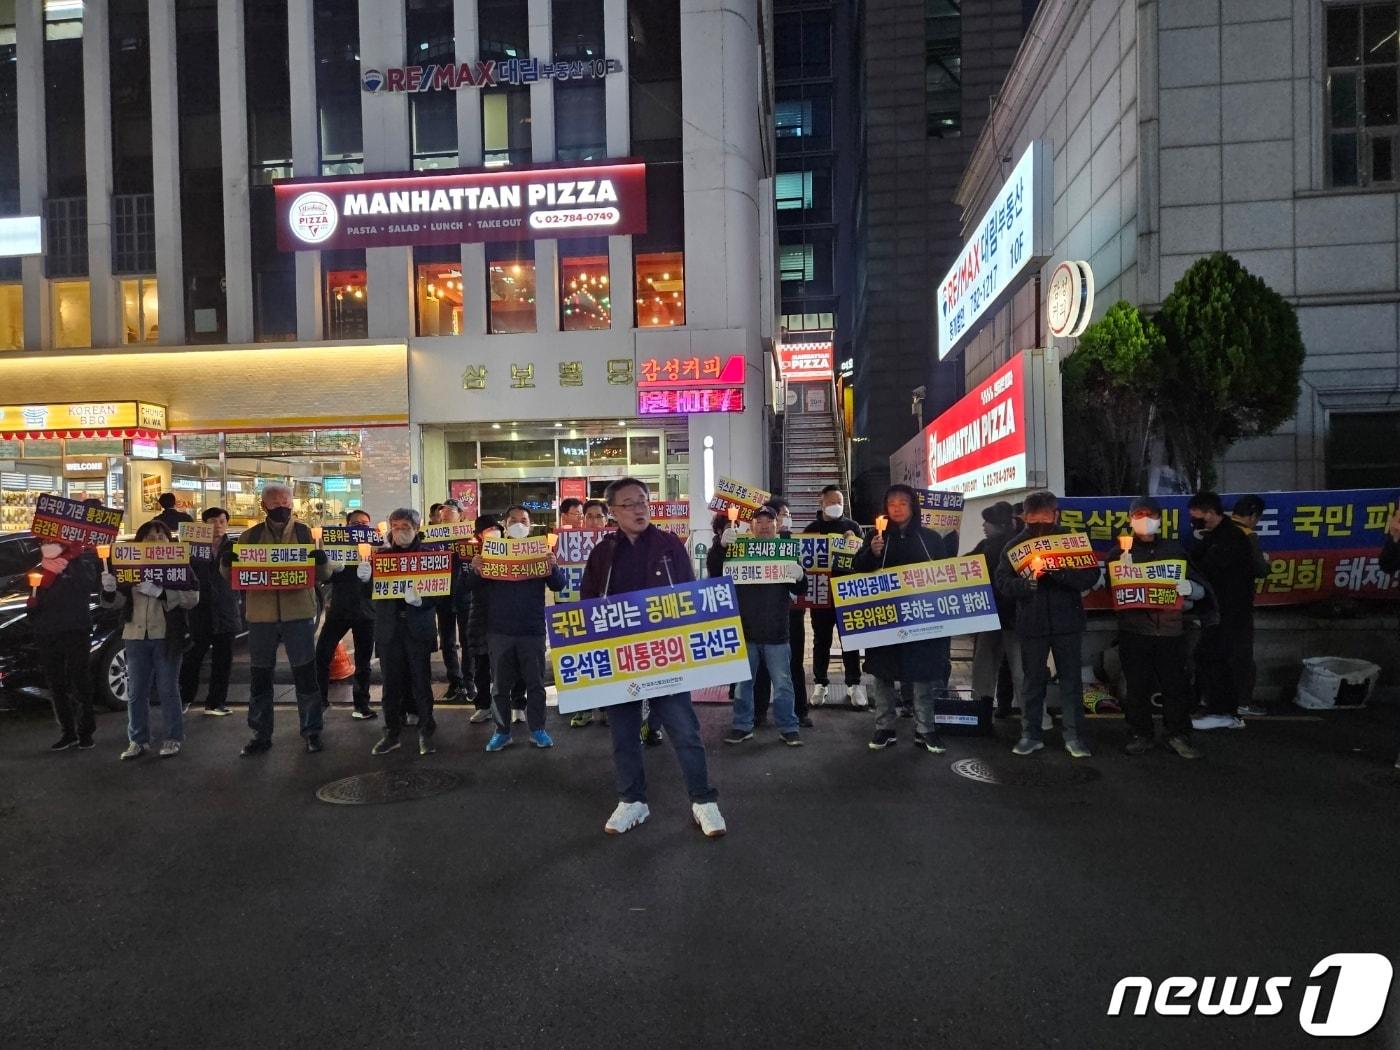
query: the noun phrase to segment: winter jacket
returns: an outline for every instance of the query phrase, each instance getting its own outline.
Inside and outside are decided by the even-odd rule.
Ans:
[[[213,561],[193,560],[190,564],[199,583],[199,601],[190,614],[192,631],[207,634],[236,634],[242,630],[242,616],[238,594],[219,570],[218,565],[224,551],[231,547],[233,541],[226,537],[215,552]]]
[[[1184,609],[1165,609],[1160,611],[1132,610],[1118,613],[1120,631],[1132,635],[1154,637],[1180,637],[1184,632]],[[1176,541],[1159,537],[1152,542],[1146,542],[1140,537],[1135,536],[1130,551],[1134,564],[1177,559],[1186,560],[1186,552]],[[1205,607],[1209,591],[1207,579],[1187,560],[1188,579],[1198,587],[1187,600],[1188,605]],[[1110,564],[1120,559],[1123,552],[1117,549],[1109,559]]]
[[[1191,564],[1208,582],[1222,617],[1232,620],[1252,615],[1258,566],[1250,536],[1231,519],[1225,518],[1213,529],[1205,532],[1192,549],[1190,557]]]
[[[485,594],[489,613],[484,622],[487,633],[512,637],[541,636],[545,635],[545,590],[560,591],[567,585],[567,576],[562,567],[555,566],[548,576],[521,580],[507,581],[481,578],[470,566],[466,571],[465,584],[473,593],[473,601]]]
[[[189,637],[188,612],[199,602],[199,590],[163,590],[159,597],[152,597],[139,592],[129,585],[123,585],[113,592],[101,592],[100,602],[106,607],[121,609],[124,624],[122,635],[124,640],[163,640],[176,652],[184,651]]]
[[[1025,541],[1040,536],[1070,534],[1073,530],[1057,525],[1042,533],[1024,529],[1007,541],[993,571],[995,589],[998,594],[1015,600],[1015,624],[1018,635],[1023,638],[1041,638],[1081,633],[1086,623],[1082,594],[1097,585],[1101,569],[1065,569],[1046,572],[1036,581],[1023,578],[1015,570],[1005,552]]]
[[[372,599],[372,583],[361,583],[358,577],[358,565],[353,565],[334,571],[330,577],[327,616],[350,621],[367,621],[376,619],[375,603]]]
[[[385,647],[394,641],[399,631],[404,630],[414,639],[427,644],[432,652],[436,650],[438,638],[437,607],[444,599],[436,597],[422,597],[420,605],[414,606],[401,599],[371,600],[376,647]],[[420,533],[408,547],[385,546],[378,549],[382,553],[406,553],[422,549],[422,539]]]
[[[489,595],[485,589],[474,590],[466,583],[466,574],[476,575],[467,567],[463,576],[462,593],[467,595],[468,652],[473,657],[489,656],[489,646],[487,638],[489,628]]]
[[[1400,542],[1387,535],[1384,545],[1379,556],[1379,567],[1382,572],[1391,573],[1400,572]]]
[[[835,535],[843,535],[849,532],[860,538],[864,534],[862,528],[857,522],[847,516],[837,519],[830,519],[820,516],[803,530],[804,534]],[[848,568],[832,568],[832,576],[848,575],[852,570]]]
[[[948,670],[949,638],[943,637],[870,648],[866,653],[865,670],[884,681],[927,682],[944,680]],[[884,551],[876,556],[872,546],[875,534],[867,538],[861,551],[855,556],[853,569],[855,573],[871,572],[949,557],[943,538],[931,530],[918,525],[916,519],[904,528],[890,522],[884,533]]]
[[[1008,530],[985,538],[976,545],[970,553],[974,555],[980,554],[984,556],[988,567],[989,574],[994,574],[1012,537],[1012,532]],[[1000,622],[1003,629],[1016,627],[1016,600],[994,587],[995,601]]]
[[[300,589],[253,591],[245,592],[245,615],[248,623],[270,623],[314,620],[318,612],[316,590],[313,586]],[[304,523],[293,520],[280,529],[269,521],[264,520],[245,531],[239,538],[239,544],[273,544],[278,543],[314,545],[310,530]],[[322,553],[316,550],[317,561],[314,581],[319,584],[328,583],[333,571]],[[230,575],[232,547],[221,560],[221,571],[227,579]]]
[[[26,616],[37,639],[63,632],[78,632],[88,636],[92,630],[91,597],[98,588],[99,562],[93,553],[85,550],[46,586],[41,587],[30,597]]]
[[[673,535],[650,525],[635,541],[629,540],[621,530],[611,533],[596,545],[587,562],[580,586],[581,600],[695,581],[695,577],[690,556],[683,542]]]
[[[179,525],[185,523],[194,521],[193,516],[174,508],[163,510],[152,519],[164,524],[172,537],[177,535]]]
[[[790,618],[793,596],[806,593],[806,576],[804,572],[797,580],[791,583],[751,584],[735,586],[745,640],[756,645],[774,645],[789,644],[791,636]],[[723,543],[716,543],[707,554],[707,574],[712,577],[721,575],[730,550]]]

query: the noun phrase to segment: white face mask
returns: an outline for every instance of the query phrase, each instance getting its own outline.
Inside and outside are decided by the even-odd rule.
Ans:
[[[842,503],[834,503],[823,508],[823,513],[828,519],[835,520],[840,519],[844,513],[844,508]]]
[[[523,523],[517,522],[509,525],[506,529],[506,537],[514,539],[522,539],[527,537],[530,531],[529,526]]]
[[[483,539],[500,539],[502,534],[500,530],[496,528],[491,528],[484,531],[482,534]]]
[[[1132,523],[1133,531],[1137,534],[1143,536],[1153,536],[1159,533],[1161,524],[1159,519],[1151,517],[1133,518]]]
[[[44,559],[49,560],[55,560],[63,553],[63,547],[58,544],[43,544],[41,547],[41,554]]]
[[[779,519],[778,524],[780,531],[790,531],[792,526],[792,520],[790,516],[785,515]]]
[[[394,545],[401,547],[407,547],[411,545],[415,537],[416,533],[413,529],[400,529],[396,528],[391,531],[391,538]]]

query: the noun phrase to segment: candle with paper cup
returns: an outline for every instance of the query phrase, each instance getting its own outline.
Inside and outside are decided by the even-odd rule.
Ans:
[[[876,517],[874,522],[877,533],[882,536],[887,527],[888,519],[886,515],[882,514]]]
[[[43,575],[42,571],[37,570],[27,573],[27,580],[30,585],[32,590],[31,597],[37,596],[37,591],[42,581]]]
[[[96,552],[103,565],[104,574],[110,571],[108,563],[111,553],[111,545],[107,544],[100,544],[96,546]]]
[[[1035,555],[1031,562],[1033,573],[1037,578],[1045,572],[1045,561],[1044,557],[1040,555]]]
[[[1124,533],[1117,538],[1118,544],[1121,551],[1126,552],[1130,550],[1133,544],[1133,537],[1129,534]]]
[[[740,512],[739,507],[731,504],[727,509],[726,513],[731,526],[737,522]]]
[[[318,548],[321,546],[323,531],[323,527],[319,525],[310,527],[310,531],[313,541]]]
[[[369,561],[372,549],[372,545],[367,542],[361,542],[356,545],[359,561],[362,563]]]

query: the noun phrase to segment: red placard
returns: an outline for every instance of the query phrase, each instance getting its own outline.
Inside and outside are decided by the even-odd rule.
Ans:
[[[1028,486],[1024,354],[1018,354],[1012,361],[985,380],[926,428],[926,451],[933,489],[961,493],[969,499]]]
[[[638,390],[638,415],[665,415],[728,412],[744,412],[744,392],[742,387],[727,388]]]
[[[62,543],[73,543],[89,546],[113,543],[120,530],[123,515],[120,510],[103,506],[90,507],[82,502],[51,494],[43,494],[38,497],[30,532],[41,541],[51,540]]]
[[[463,520],[472,522],[479,514],[479,483],[474,480],[454,480],[449,482],[449,497],[459,503]]]
[[[782,344],[778,348],[778,365],[783,379],[789,381],[830,381],[834,374],[834,348],[830,342],[811,342],[805,343]]]
[[[282,251],[603,236],[646,233],[645,165],[641,160],[624,159],[588,165],[537,165],[485,170],[445,170],[282,180],[274,182],[278,245]]]
[[[563,477],[558,479],[558,498],[561,503],[567,499],[573,498],[586,501],[588,497],[588,478],[573,478]]]

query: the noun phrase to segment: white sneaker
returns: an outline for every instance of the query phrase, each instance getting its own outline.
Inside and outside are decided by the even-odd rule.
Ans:
[[[859,709],[865,709],[869,707],[869,702],[866,691],[866,687],[862,684],[856,684],[849,687],[848,691],[849,695],[849,702],[852,707]]]
[[[613,813],[605,824],[605,833],[612,835],[622,835],[632,828],[646,821],[650,815],[649,807],[643,802],[619,802]]]
[[[481,724],[491,720],[493,716],[490,707],[476,711],[470,718],[468,723],[472,724]]]
[[[147,750],[147,745],[130,742],[127,747],[120,755],[120,760],[128,760],[137,758],[145,754]]]
[[[822,706],[826,704],[829,696],[829,686],[819,683],[815,685],[809,701],[811,706]]]
[[[1193,729],[1204,731],[1225,728],[1244,728],[1244,721],[1234,716],[1221,714],[1192,718]]]
[[[716,803],[692,804],[693,819],[706,837],[714,838],[725,835],[727,827]]]
[[[165,740],[160,747],[159,752],[159,757],[170,757],[179,754],[181,749],[181,742],[173,740]]]

